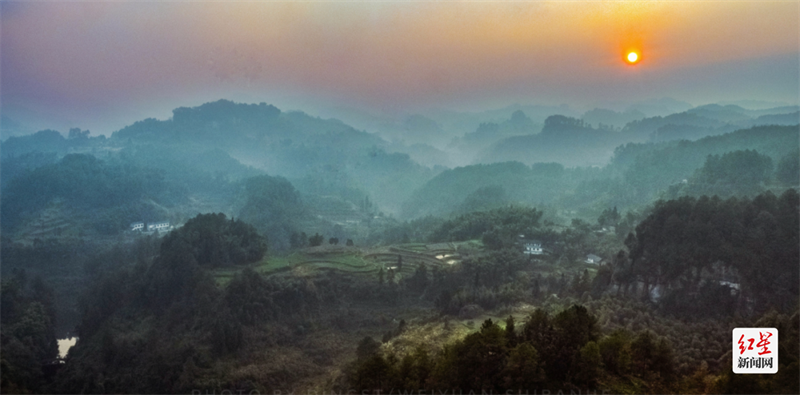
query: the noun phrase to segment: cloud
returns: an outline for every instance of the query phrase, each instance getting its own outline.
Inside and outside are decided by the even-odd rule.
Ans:
[[[276,99],[296,98],[384,109],[413,109],[431,105],[454,106],[501,100],[571,101],[592,100],[613,91],[617,100],[651,90],[668,88],[679,97],[707,89],[708,97],[721,90],[697,76],[690,85],[673,76],[690,69],[713,76],[716,65],[743,63],[798,52],[798,5],[794,3],[662,2],[541,2],[521,3],[429,2],[385,3],[135,2],[2,3],[2,107],[13,112],[23,108],[39,117],[91,122],[109,114],[140,113],[162,106],[191,105],[200,100],[237,96]],[[644,59],[636,71],[623,66],[619,55],[630,45],[641,46]],[[756,94],[768,95],[774,84],[766,84]],[[774,89],[776,95],[786,95],[785,89]],[[671,80],[670,87],[657,82]],[[659,91],[648,96],[664,96]]]

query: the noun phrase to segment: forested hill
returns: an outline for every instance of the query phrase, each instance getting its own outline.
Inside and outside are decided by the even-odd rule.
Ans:
[[[232,148],[244,151],[262,148],[270,144],[281,143],[287,145],[293,142],[306,142],[314,138],[332,134],[356,139],[363,147],[382,143],[381,139],[376,136],[361,132],[337,120],[325,120],[309,116],[301,112],[284,112],[273,106],[265,103],[255,104],[234,103],[225,99],[191,108],[181,107],[174,110],[172,118],[165,120],[148,119],[134,123],[112,134],[111,139],[118,142],[161,142],[208,145],[212,144],[222,148]]]
[[[455,211],[471,211],[475,209],[487,209],[512,203],[551,202],[565,189],[573,188],[578,184],[567,174],[571,172],[558,163],[540,163],[530,166],[517,162],[507,162],[503,163],[483,164],[456,168],[442,172],[415,192],[404,206],[403,216],[416,217],[430,214],[439,215]]]
[[[63,232],[76,235],[86,231],[108,234],[116,234],[126,229],[129,223],[144,220],[165,220],[163,209],[185,201],[186,192],[164,182],[164,172],[157,169],[132,166],[126,163],[102,161],[90,155],[72,154],[66,156],[56,163],[43,166],[14,178],[3,191],[2,213],[3,233],[9,234],[21,227],[30,227],[31,223],[37,222],[37,232],[41,233],[49,227],[55,227],[56,234]],[[49,208],[50,213],[41,213],[45,208]],[[51,222],[44,217],[54,217]]]
[[[333,194],[345,188],[361,190],[363,195],[370,195],[384,210],[397,211],[409,193],[434,175],[433,170],[415,163],[407,154],[388,151],[389,143],[376,135],[357,130],[337,120],[313,117],[301,112],[283,112],[273,106],[265,104],[240,104],[225,100],[221,100],[196,107],[174,109],[172,119],[163,121],[149,119],[135,123],[113,134],[111,138],[112,143],[126,146],[137,145],[194,147],[202,152],[217,147],[243,162],[275,175],[297,179],[316,173],[339,172],[348,175],[349,185],[335,185],[322,193]]]
[[[658,116],[631,120],[621,129],[595,120],[609,118],[607,114],[600,110],[587,113],[584,118],[597,121],[594,127],[583,120],[556,114],[547,118],[540,133],[509,137],[496,142],[481,153],[475,163],[486,163],[508,161],[518,161],[528,164],[539,162],[557,162],[567,166],[605,165],[613,150],[619,144],[688,140],[694,140],[709,136],[721,135],[745,128],[770,125],[787,126],[800,124],[797,107],[783,107],[757,111],[749,110],[736,106],[723,106],[712,104],[694,108],[687,111],[664,116]]]
[[[683,194],[717,193],[726,196],[751,196],[771,188],[779,190],[788,186],[796,186],[800,180],[797,151],[800,134],[797,126],[761,126],[693,141],[629,144],[617,148],[610,164],[602,168],[566,168],[556,163],[537,163],[530,166],[515,162],[474,165],[444,171],[416,191],[404,206],[404,215],[415,217],[431,214],[438,215],[459,211],[464,205],[478,209],[487,209],[511,203],[526,204],[552,204],[570,210],[617,206],[621,208],[647,205],[672,186],[686,182],[695,187],[673,190],[673,197]],[[720,155],[749,149],[753,154],[731,157],[722,165],[707,164],[710,155]],[[757,177],[739,177],[730,173],[746,173],[757,165],[763,170]],[[695,171],[710,165],[703,174],[695,176]]]
[[[690,178],[696,169],[702,167],[709,155],[719,155],[729,152],[749,149],[770,157],[773,163],[777,163],[799,148],[798,126],[759,126],[718,136],[711,136],[693,142],[685,141],[667,143],[629,144],[616,150],[615,155],[610,167],[624,173],[624,183],[629,186],[632,199],[644,201],[651,199],[659,192],[665,190],[668,186]]]
[[[486,163],[510,161],[517,161],[528,164],[540,162],[557,162],[567,166],[587,166],[604,164],[611,155],[615,147],[629,140],[623,134],[608,128],[596,129],[586,124],[581,120],[560,115],[553,115],[545,120],[541,133],[511,137],[501,140],[491,146],[478,156],[476,163]]]

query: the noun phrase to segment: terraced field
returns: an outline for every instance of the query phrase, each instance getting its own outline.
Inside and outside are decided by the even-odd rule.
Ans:
[[[381,269],[396,268],[402,256],[402,267],[396,274],[398,279],[411,274],[423,263],[429,267],[460,263],[461,255],[457,252],[458,245],[451,243],[442,243],[430,245],[419,243],[412,243],[373,249],[362,249],[350,247],[320,247],[308,248],[287,256],[269,257],[249,266],[258,272],[267,275],[289,271],[298,276],[307,276],[323,271],[336,271],[352,275],[367,276],[376,276]],[[246,267],[235,267],[214,269],[214,275],[219,287],[227,285],[233,277]]]

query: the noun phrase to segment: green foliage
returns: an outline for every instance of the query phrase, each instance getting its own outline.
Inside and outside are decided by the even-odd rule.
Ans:
[[[4,393],[25,393],[29,391],[42,391],[44,383],[42,368],[43,362],[57,357],[57,346],[55,332],[55,314],[53,308],[52,290],[38,279],[29,284],[22,272],[10,278],[4,278],[0,287],[0,302],[2,309],[0,313],[0,330],[2,334],[2,354],[0,354],[0,364],[3,372],[0,387]]]
[[[609,371],[615,374],[622,375],[626,374],[630,372],[632,360],[631,341],[631,336],[626,330],[617,330],[600,340],[598,347],[603,366]]]
[[[380,343],[371,338],[372,337],[367,336],[362,339],[359,343],[356,353],[359,360],[364,360],[371,357],[375,355],[379,352],[380,348]]]
[[[576,305],[560,312],[553,317],[539,308],[529,317],[520,336],[510,337],[507,323],[505,331],[490,319],[484,321],[479,330],[450,345],[445,346],[430,358],[419,349],[400,358],[394,354],[382,354],[369,339],[362,340],[358,353],[359,357],[345,379],[350,388],[376,390],[427,388],[438,390],[459,388],[464,391],[494,391],[501,393],[507,390],[539,390],[555,388],[595,389],[602,378],[613,377],[620,381],[635,380],[627,374],[633,349],[636,353],[637,374],[647,378],[654,387],[667,388],[673,385],[670,367],[673,361],[669,344],[654,338],[652,334],[641,332],[633,342],[629,336],[619,333],[600,338],[595,317],[587,312],[586,308]],[[613,364],[612,369],[605,366],[606,360]]]
[[[721,156],[717,155],[709,155],[703,167],[698,170],[696,181],[710,183],[727,183],[758,184],[764,182],[770,178],[773,167],[771,158],[767,156],[758,154],[756,150],[740,150],[726,153]]]
[[[575,364],[574,371],[572,375],[574,381],[586,386],[595,386],[601,371],[601,357],[599,347],[595,341],[590,341],[580,349],[577,360]]]
[[[788,153],[779,160],[776,172],[777,179],[781,182],[788,185],[796,185],[800,184],[800,150],[796,150]]]
[[[484,211],[504,206],[510,201],[505,190],[502,186],[495,185],[479,188],[467,196],[456,211],[462,213],[466,213],[478,211]]]
[[[169,186],[164,183],[162,171],[103,161],[90,155],[70,154],[54,164],[39,167],[12,180],[5,189],[1,210],[4,232],[17,226],[24,215],[35,213],[45,207],[56,199],[62,199],[66,206],[86,214],[93,226],[100,232],[113,234],[125,230],[130,222],[144,218],[151,218],[155,215],[137,203],[142,199],[149,198],[164,204],[169,204],[185,198],[178,192],[174,193]]]
[[[186,222],[184,226],[166,236],[161,246],[162,256],[168,256],[186,245],[191,252],[191,257],[198,265],[214,267],[250,263],[259,261],[267,251],[266,238],[260,235],[252,225],[246,223],[241,220],[227,219],[223,213],[216,214],[201,214]]]
[[[621,218],[616,206],[614,206],[613,209],[605,209],[602,213],[598,219],[598,223],[602,226],[616,226],[619,222]]]
[[[718,155],[739,150],[753,150],[770,155],[775,161],[798,148],[797,126],[761,126],[752,128],[740,130],[722,135],[706,137],[693,142],[687,141],[643,145],[629,144],[616,150],[611,166],[624,171],[624,180],[629,190],[618,192],[630,195],[629,199],[646,203],[667,186],[691,177],[695,170],[703,166],[709,155]],[[729,158],[733,162],[738,162],[738,155]],[[722,168],[722,172],[729,171]]]
[[[460,241],[486,237],[490,249],[498,249],[513,246],[519,234],[531,233],[538,226],[543,213],[533,208],[517,207],[506,207],[483,212],[475,212],[462,215],[446,221],[433,232],[429,238],[431,242]]]
[[[321,235],[317,233],[313,236],[309,237],[308,242],[309,240],[309,244],[311,247],[320,246],[324,241],[324,236]]]
[[[545,378],[545,373],[541,366],[545,364],[540,357],[535,348],[529,343],[522,343],[510,350],[506,365],[502,374],[504,378],[503,387],[513,389],[523,389],[540,388],[544,384]]]
[[[749,315],[744,298],[751,298],[759,312],[774,307],[784,311],[793,308],[798,295],[798,285],[794,278],[799,275],[797,262],[800,216],[800,198],[795,190],[789,189],[778,197],[769,192],[748,200],[709,198],[704,196],[699,199],[685,197],[677,200],[659,201],[651,214],[636,227],[636,235],[625,241],[630,250],[631,265],[630,270],[647,285],[661,284],[668,293],[661,304],[668,311],[685,316],[716,315],[727,315],[736,310]],[[740,284],[741,290],[728,288],[730,283]],[[635,277],[627,277],[628,282]]]
[[[291,235],[296,232],[296,222],[304,217],[305,209],[299,194],[287,180],[281,177],[272,177],[264,175],[250,178],[245,181],[245,203],[240,212],[239,217],[252,224],[269,238],[272,247],[279,250],[288,249],[291,245]]]
[[[552,115],[546,119],[541,133],[509,137],[494,144],[483,152],[479,160],[486,163],[508,161],[520,161],[524,163],[539,162],[557,162],[569,166],[589,166],[603,163],[606,159],[609,151],[630,138],[626,135],[607,129],[595,129],[586,124],[582,120],[561,115]]]
[[[35,169],[39,167],[56,163],[58,158],[55,152],[47,152],[47,153],[35,151],[18,156],[7,158],[3,158],[1,166],[3,175],[0,179],[0,185],[4,190],[11,180]]]
[[[19,156],[34,152],[49,152],[62,153],[66,152],[70,144],[61,133],[50,129],[39,131],[30,135],[10,137],[0,145],[0,153],[4,160],[10,157]]]
[[[656,337],[652,332],[644,331],[637,336],[631,343],[632,364],[635,368],[634,371],[636,375],[644,376],[649,373],[659,374],[663,380],[670,380],[673,374],[672,357],[672,352],[671,347],[665,339],[656,339]]]
[[[519,202],[527,204],[537,204],[543,201],[550,202],[559,196],[561,192],[577,183],[568,175],[569,171],[557,163],[538,163],[528,166],[518,162],[505,162],[466,166],[444,171],[434,177],[414,192],[403,206],[403,216],[412,218],[428,215],[444,215],[452,213],[462,213],[473,210],[484,210],[496,208],[506,202]],[[581,177],[576,174],[575,178]]]
[[[290,247],[294,249],[302,248],[308,245],[308,237],[305,232],[293,232],[290,237]]]

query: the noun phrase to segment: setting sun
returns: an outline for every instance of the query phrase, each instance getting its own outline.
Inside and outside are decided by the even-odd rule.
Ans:
[[[639,59],[639,55],[635,52],[629,52],[626,58],[628,62],[628,63],[633,64],[637,63]]]

